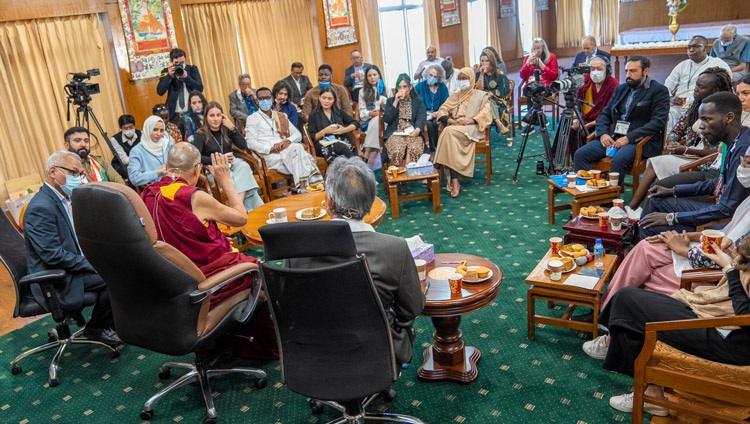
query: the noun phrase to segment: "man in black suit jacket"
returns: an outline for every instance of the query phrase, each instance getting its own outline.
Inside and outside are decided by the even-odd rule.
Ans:
[[[352,65],[346,68],[345,73],[344,86],[348,89],[353,101],[358,101],[358,96],[360,91],[364,85],[366,78],[364,74],[365,70],[370,64],[363,62],[363,56],[360,50],[353,50],[350,55],[350,60],[352,61]]]
[[[160,79],[157,86],[157,95],[162,96],[167,92],[167,99],[166,103],[169,109],[170,121],[174,119],[175,114],[181,114],[189,112],[189,92],[195,90],[203,92],[203,85],[199,70],[196,65],[186,65],[186,53],[178,48],[174,48],[170,53],[170,57],[171,65],[162,70]]]
[[[55,288],[62,307],[66,310],[74,310],[82,306],[85,292],[96,292],[97,301],[84,331],[84,336],[112,345],[117,345],[123,343],[113,329],[114,325],[108,291],[103,280],[81,252],[73,226],[70,196],[72,189],[80,185],[84,168],[80,158],[77,154],[67,151],[60,151],[51,155],[47,162],[45,183],[30,202],[24,215],[24,233],[27,249],[27,270],[31,273],[53,269],[61,269],[66,271],[66,285]],[[46,305],[41,289],[36,285],[31,285],[31,293],[39,304]]]
[[[590,35],[586,35],[581,42],[583,51],[579,52],[574,58],[573,67],[583,66],[587,65],[590,59],[595,56],[606,57],[608,61],[612,59],[609,53],[603,50],[599,50],[597,47],[597,43],[596,38]]]
[[[664,128],[669,114],[669,93],[665,86],[649,78],[650,59],[642,56],[632,56],[626,64],[626,83],[619,85],[607,105],[597,118],[596,131],[597,140],[592,141],[576,151],[574,159],[575,170],[589,170],[592,163],[606,157],[610,149],[612,157],[611,172],[619,172],[621,186],[626,171],[632,166],[635,156],[636,144],[646,136],[653,136],[643,148],[643,157],[648,158],[661,154]]]
[[[298,62],[294,62],[291,67],[291,74],[284,79],[291,89],[290,97],[290,101],[296,105],[302,107],[302,100],[307,92],[314,87],[307,76],[302,74],[304,70],[303,64]]]

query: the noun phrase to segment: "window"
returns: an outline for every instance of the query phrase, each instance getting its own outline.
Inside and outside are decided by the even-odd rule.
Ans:
[[[487,24],[487,0],[468,0],[469,43],[469,51],[470,64],[476,64],[480,63],[480,57],[482,49],[489,45],[489,40]]]
[[[399,74],[406,73],[412,76],[419,62],[424,59],[426,46],[424,24],[424,9],[422,0],[378,0],[384,63],[382,69],[385,87],[393,87]]]
[[[518,8],[518,21],[521,25],[521,47],[524,52],[524,56],[531,51],[531,44],[534,39],[531,26],[534,21],[534,15],[531,9],[532,5],[530,1],[519,1],[516,5]]]

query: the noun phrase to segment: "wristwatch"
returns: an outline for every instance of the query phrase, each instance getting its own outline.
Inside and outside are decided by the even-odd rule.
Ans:
[[[666,221],[669,226],[673,226],[674,225],[674,221],[676,214],[677,213],[667,213],[665,217]]]

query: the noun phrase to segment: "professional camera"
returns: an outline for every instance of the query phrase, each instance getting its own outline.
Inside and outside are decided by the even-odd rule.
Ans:
[[[70,103],[73,103],[80,106],[85,106],[91,99],[91,95],[100,93],[100,87],[98,83],[95,84],[83,82],[94,76],[100,75],[99,69],[91,69],[83,73],[68,73],[67,77],[69,84],[65,85],[64,89]]]
[[[175,76],[179,76],[181,77],[185,72],[185,63],[183,62],[178,62],[174,64],[175,70],[174,72]]]
[[[550,87],[553,93],[559,92],[568,93],[574,93],[583,86],[584,82],[583,74],[590,73],[590,66],[582,66],[578,67],[574,67],[568,68],[560,67],[560,70],[569,74],[562,80],[553,81]]]

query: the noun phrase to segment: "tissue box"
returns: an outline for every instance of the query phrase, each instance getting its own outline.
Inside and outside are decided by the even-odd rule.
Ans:
[[[434,166],[432,162],[428,162],[424,164],[419,164],[413,163],[407,164],[405,168],[408,176],[411,177],[417,176],[430,175],[434,173]]]
[[[414,260],[420,259],[425,260],[428,264],[434,261],[435,254],[434,251],[434,245],[429,243],[424,243],[415,249],[411,251]]]

